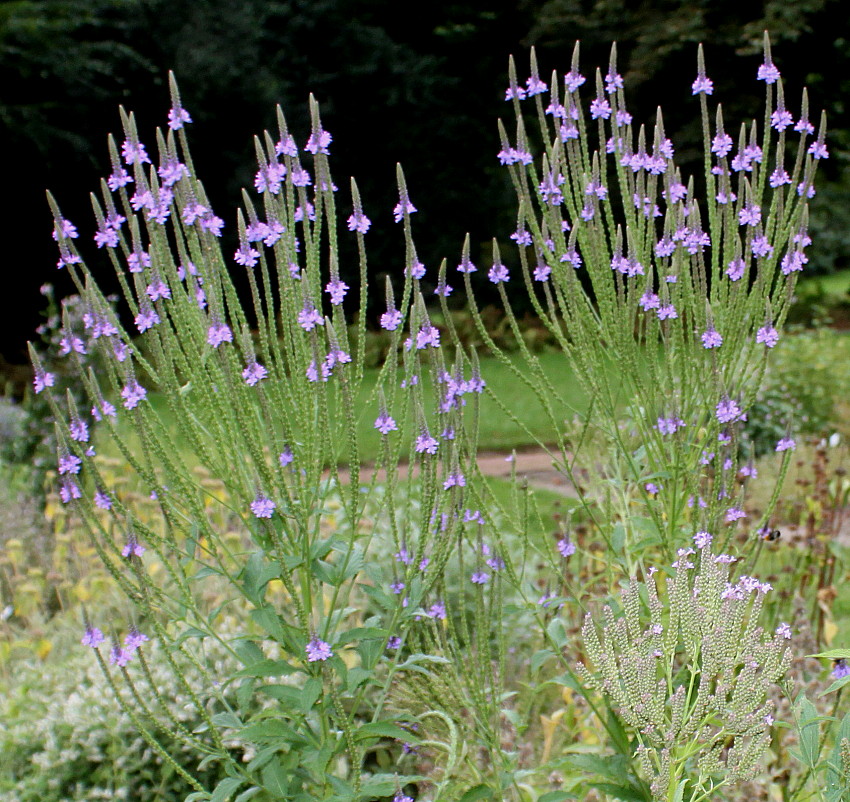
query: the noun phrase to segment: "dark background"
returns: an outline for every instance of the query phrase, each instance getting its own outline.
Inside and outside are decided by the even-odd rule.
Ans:
[[[231,253],[241,186],[251,187],[255,170],[252,136],[275,127],[275,104],[280,103],[301,146],[308,136],[307,99],[311,91],[321,103],[324,127],[333,134],[332,162],[343,218],[349,214],[348,176],[356,176],[373,227],[367,237],[371,274],[402,275],[402,237],[390,214],[396,200],[395,163],[402,162],[417,214],[413,219],[417,252],[433,276],[442,257],[456,264],[465,232],[471,233],[474,261],[486,262],[491,237],[506,241],[515,226],[515,202],[506,173],[498,166],[497,118],[513,116],[504,100],[508,55],[514,53],[522,81],[528,75],[528,47],[535,45],[545,81],[553,68],[566,73],[575,39],[582,40],[582,72],[591,77],[596,66],[607,67],[610,42],[616,39],[629,107],[637,121],[653,122],[659,104],[684,171],[700,172],[698,103],[691,96],[697,42],[705,42],[708,69],[730,130],[753,115],[761,120],[764,85],[755,80],[764,28],[771,30],[774,60],[782,72],[789,106],[796,120],[802,86],[808,85],[814,123],[823,107],[829,116],[831,159],[823,164],[811,225],[814,242],[809,270],[826,272],[847,267],[850,250],[850,122],[844,100],[850,96],[850,4],[841,0],[615,2],[611,0],[518,0],[500,3],[378,0],[53,0],[10,2],[0,3],[0,146],[3,189],[0,354],[7,363],[26,363],[26,341],[33,338],[45,302],[38,287],[53,281],[60,296],[71,289],[66,275],[56,270],[57,253],[44,192],[48,187],[81,233],[77,243],[91,267],[108,277],[112,268],[91,242],[95,228],[89,197],[110,170],[105,136],[111,131],[121,143],[118,105],[135,112],[141,137],[153,157],[155,127],[165,127],[168,108],[167,71],[173,69],[194,124],[188,128],[196,167],[218,214],[226,220],[225,253]],[[383,300],[376,296],[372,316],[380,314]]]

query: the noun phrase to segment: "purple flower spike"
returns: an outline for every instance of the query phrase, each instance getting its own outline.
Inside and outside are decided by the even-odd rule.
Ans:
[[[489,581],[490,577],[488,573],[481,571],[479,571],[472,574],[470,578],[474,584],[483,585]]]
[[[222,323],[215,323],[209,327],[207,341],[213,348],[218,348],[223,342],[232,342],[233,336],[231,329],[226,325]]]
[[[757,80],[763,80],[767,84],[774,84],[780,77],[780,72],[776,66],[769,60],[759,66],[757,76]]]
[[[775,452],[783,452],[788,450],[792,451],[796,449],[796,443],[791,437],[787,437],[779,440],[776,445]]]
[[[146,398],[147,392],[145,388],[140,385],[137,381],[135,381],[126,385],[121,391],[121,395],[124,400],[123,406],[127,409],[134,409],[140,402]]]
[[[385,412],[382,412],[375,421],[374,428],[381,432],[381,434],[385,435],[392,431],[397,431],[398,427],[394,419]]]
[[[776,329],[770,324],[759,329],[756,336],[756,342],[763,344],[768,348],[773,348],[778,343],[779,335]]]
[[[358,233],[363,234],[367,233],[371,225],[371,221],[366,215],[361,212],[354,212],[348,219],[348,227],[349,231],[355,231]]]
[[[493,266],[488,273],[488,277],[492,283],[496,284],[506,282],[509,280],[509,270],[502,264],[498,263],[493,265]]]
[[[710,96],[713,92],[713,81],[710,79],[703,73],[696,78],[692,85],[692,94],[694,95],[702,93]]]
[[[191,117],[187,111],[184,108],[176,106],[169,110],[168,117],[168,125],[171,130],[180,130],[185,124],[193,122]]]
[[[267,519],[271,518],[277,505],[271,500],[259,493],[251,503],[250,507],[253,513],[258,519],[263,518]]]
[[[720,423],[726,423],[746,420],[746,415],[741,409],[736,401],[727,398],[719,402],[716,408],[716,417]]]
[[[127,542],[122,550],[122,557],[129,558],[132,556],[141,557],[147,549],[139,543],[135,534],[131,532],[128,536]]]
[[[337,305],[341,304],[349,288],[347,284],[338,279],[334,279],[327,284],[325,289],[330,296],[331,305]]]
[[[81,641],[82,645],[95,649],[106,639],[100,629],[92,626],[88,626]]]
[[[711,349],[718,348],[723,344],[723,339],[719,332],[718,332],[712,326],[701,335],[702,342],[705,349]]]
[[[333,653],[329,644],[314,636],[309,642],[305,649],[309,662],[325,661],[331,657]]]
[[[144,643],[150,640],[148,636],[142,633],[134,626],[125,638],[124,644],[126,649],[132,652],[136,651]]]
[[[252,386],[256,385],[258,382],[267,377],[268,371],[261,363],[254,362],[243,370],[242,373],[243,378],[247,385]]]

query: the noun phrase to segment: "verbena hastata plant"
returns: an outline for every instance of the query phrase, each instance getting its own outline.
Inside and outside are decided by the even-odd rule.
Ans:
[[[157,132],[158,166],[139,139],[133,116],[122,113],[125,137],[120,151],[110,137],[112,172],[93,201],[97,221],[96,244],[109,256],[123,291],[131,326],[124,328],[73,244],[78,231],[51,199],[62,268],[69,270],[86,305],[84,334],[66,331],[62,345],[88,395],[90,410],[79,406],[33,353],[36,393],[46,391],[57,420],[59,495],[87,528],[100,557],[132,605],[126,622],[100,621],[90,609],[82,643],[92,647],[109,681],[129,684],[133,701],[115,694],[153,752],[194,791],[190,799],[211,798],[194,774],[172,759],[162,740],[195,749],[201,771],[217,763],[224,774],[213,799],[406,799],[402,746],[420,742],[412,715],[396,709],[391,690],[408,675],[465,650],[464,687],[450,699],[468,728],[464,737],[492,743],[504,660],[493,662],[485,611],[500,619],[499,544],[484,542],[485,512],[467,506],[466,477],[475,449],[474,427],[465,427],[462,406],[484,388],[474,362],[447,363],[418,287],[425,270],[412,246],[410,216],[415,211],[399,169],[399,201],[392,213],[403,226],[406,250],[401,299],[397,306],[389,286],[381,324],[393,337],[388,357],[371,392],[364,386],[366,277],[365,235],[370,226],[353,180],[346,236],[355,237],[360,256],[359,299],[340,277],[337,202],[328,162],[330,138],[311,99],[312,131],[299,146],[279,113],[279,131],[257,141],[256,195],[247,194],[237,220],[240,247],[232,257],[223,255],[218,240],[225,222],[213,212],[188,152],[185,125],[191,122],[173,82],[168,132]],[[146,657],[145,641],[155,637],[163,648],[160,653],[202,725],[191,731],[167,712]],[[446,722],[447,739],[429,744],[447,767],[433,779],[448,784],[459,756],[455,722],[439,709],[415,711]],[[382,438],[371,480],[361,481],[357,418],[367,415]],[[209,669],[198,646],[209,637],[221,642],[242,668],[222,680]],[[447,563],[471,576],[453,599],[470,613],[446,625]],[[119,453],[128,467],[121,485],[107,481],[95,448]],[[147,493],[160,506],[161,520],[145,523],[134,511],[129,490]],[[244,635],[223,639],[218,624],[227,605],[244,612]],[[237,297],[233,272],[246,272],[254,307],[251,321]],[[82,358],[94,350],[102,356],[102,370],[85,370]],[[180,669],[188,659],[204,679],[190,682]],[[405,479],[398,474],[402,458],[412,467]],[[263,643],[273,643],[280,654],[272,659]],[[235,703],[223,690],[236,684]]]
[[[628,111],[613,47],[607,72],[588,79],[579,72],[578,47],[563,82],[554,75],[550,87],[539,79],[535,60],[525,88],[518,84],[512,63],[508,97],[518,117],[513,139],[502,129],[501,163],[508,165],[519,200],[518,228],[511,236],[519,245],[523,279],[535,310],[561,346],[591,403],[583,424],[601,431],[609,446],[608,491],[611,511],[599,528],[628,573],[639,560],[638,544],[659,544],[669,559],[694,527],[730,533],[743,516],[742,487],[754,468],[739,461],[739,430],[758,389],[770,349],[776,345],[797,277],[807,260],[807,208],[817,161],[827,156],[824,122],[815,139],[805,94],[796,123],[787,107],[780,77],[765,36],[765,59],[757,75],[768,87],[764,120],[742,124],[735,139],[720,110],[708,108],[714,84],[706,75],[701,47],[692,92],[698,97],[702,113],[705,175],[696,180],[681,174],[659,110],[654,124],[638,126]],[[526,351],[525,370],[516,369],[550,414],[558,448],[551,453],[563,471],[571,476],[583,437],[568,437],[563,420],[571,411],[556,395],[537,361]],[[511,323],[516,326],[505,287],[508,276],[495,251],[489,279],[497,284]],[[532,118],[539,124],[539,158],[527,126]],[[790,438],[781,438],[775,450],[791,452]],[[771,503],[754,529],[759,529],[770,518]]]
[[[91,609],[84,637],[111,681],[129,683],[133,703],[116,694],[148,745],[201,799],[211,797],[190,770],[171,762],[160,738],[196,749],[202,770],[217,763],[225,775],[212,796],[284,800],[457,799],[467,792],[524,800],[535,768],[516,743],[534,718],[537,701],[513,697],[530,668],[532,680],[548,661],[561,662],[564,681],[583,692],[621,754],[625,784],[646,800],[671,777],[697,794],[722,766],[748,766],[764,741],[764,716],[749,728],[720,709],[722,688],[678,690],[714,643],[675,623],[692,619],[693,598],[668,592],[669,639],[681,637],[691,650],[687,660],[665,644],[667,688],[652,704],[706,705],[706,721],[693,732],[652,709],[660,734],[638,744],[632,706],[595,679],[582,686],[567,625],[587,596],[564,568],[578,546],[565,534],[554,548],[531,542],[527,494],[499,511],[475,463],[477,398],[486,389],[474,353],[449,360],[418,285],[426,272],[413,247],[410,218],[415,211],[400,171],[395,220],[403,226],[407,257],[380,321],[393,340],[373,389],[364,383],[367,219],[352,181],[347,233],[341,230],[328,160],[331,138],[311,102],[312,130],[298,146],[281,113],[278,134],[257,141],[259,173],[237,221],[240,246],[231,260],[218,245],[222,228],[194,171],[184,131],[190,120],[174,85],[168,133],[158,135],[159,165],[154,166],[128,114],[121,151],[111,139],[112,172],[94,201],[98,243],[114,266],[133,326],[124,328],[73,245],[78,232],[52,201],[61,257],[86,304],[84,336],[67,330],[62,348],[76,364],[92,410],[82,409],[34,355],[36,392],[47,391],[57,422],[59,494],[88,529],[102,560],[131,603],[127,624],[100,621]],[[784,170],[787,113],[769,52],[762,70],[769,87],[765,131],[745,126],[734,158],[720,117],[709,123],[703,62],[696,84],[705,122],[707,205],[677,171],[659,118],[652,139],[633,131],[614,62],[585,110],[577,56],[563,86],[553,77],[548,107],[534,66],[525,90],[512,77],[508,95],[518,110],[517,141],[502,148],[520,197],[517,233],[525,286],[592,399],[585,426],[607,437],[609,502],[583,498],[588,515],[610,547],[605,560],[631,576],[651,558],[669,562],[695,530],[712,531],[724,551],[741,514],[743,482],[754,468],[738,464],[738,431],[784,317],[795,275],[805,262],[805,207],[817,159],[826,155],[822,132],[809,148],[805,102],[795,163]],[[156,637],[177,685],[203,723],[191,731],[166,713],[145,655],[148,637]],[[475,311],[484,338],[536,393],[560,438],[558,459],[568,473],[577,455],[562,430],[561,403],[531,353],[523,370],[494,347]],[[340,275],[338,236],[355,236],[360,257],[360,293],[355,303]],[[382,442],[371,478],[362,478],[357,419],[373,421]],[[207,637],[218,640],[242,667],[223,680],[208,670],[201,647]],[[535,165],[519,102],[530,95],[542,130],[540,162]],[[94,448],[116,450],[128,464],[126,482],[109,484]],[[755,745],[741,759],[718,755],[716,745],[732,727]],[[127,487],[152,495],[162,511],[155,524],[136,516]],[[245,635],[226,639],[220,631],[221,602],[245,615]],[[510,277],[496,250],[490,276],[518,333],[505,288]],[[253,303],[250,318],[237,296],[233,270],[245,270]],[[632,645],[657,607],[635,612],[631,594]],[[720,568],[694,571],[700,589],[717,586]],[[83,371],[82,355],[100,351],[102,369]],[[442,304],[450,291],[444,262],[436,285]],[[459,267],[472,298],[468,244]],[[758,688],[738,713],[761,713]],[[187,659],[204,679],[189,683],[180,669]],[[735,607],[754,628],[759,608]],[[595,671],[612,667],[586,647]],[[738,671],[724,654],[716,671]],[[630,425],[620,427],[625,396]],[[432,761],[427,778],[414,773]]]

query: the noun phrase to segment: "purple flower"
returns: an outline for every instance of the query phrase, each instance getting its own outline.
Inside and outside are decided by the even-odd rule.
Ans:
[[[439,601],[430,606],[428,613],[429,617],[434,618],[438,618],[442,620],[446,620],[447,616],[445,604]]]
[[[546,263],[539,263],[535,268],[533,272],[533,277],[535,281],[543,282],[547,280],[551,274],[551,269]]]
[[[774,129],[781,132],[782,131],[789,126],[793,124],[793,119],[791,114],[785,108],[777,108],[771,115],[771,124]]]
[[[712,543],[712,536],[708,532],[702,531],[695,534],[693,539],[695,544],[697,548],[702,549],[706,548]]]
[[[347,284],[337,278],[330,281],[326,286],[325,290],[330,296],[331,305],[337,305],[341,304],[349,288]]]
[[[712,141],[711,151],[721,158],[725,157],[731,150],[733,146],[733,138],[721,130],[716,135]]]
[[[723,344],[723,339],[719,332],[711,326],[700,336],[705,349],[719,348]]]
[[[63,479],[63,480],[59,490],[60,500],[65,504],[70,503],[72,500],[81,498],[82,494],[78,485],[71,479],[67,477]]]
[[[148,636],[142,633],[134,626],[125,638],[124,642],[125,648],[131,652],[133,652],[140,648],[143,643],[150,640]]]
[[[653,309],[658,309],[660,306],[660,300],[657,295],[647,290],[641,297],[637,303],[646,311]]]
[[[143,272],[144,268],[151,266],[151,258],[148,252],[141,251],[136,251],[128,255],[127,260],[128,264],[128,268],[131,273],[138,273]]]
[[[789,640],[792,638],[792,631],[790,627],[787,623],[783,622],[775,629],[775,634],[779,637]]]
[[[121,668],[125,667],[130,661],[133,655],[133,651],[128,649],[122,649],[116,643],[111,650],[109,660],[110,664],[115,665]]]
[[[656,313],[659,320],[672,319],[679,318],[675,307],[671,304],[667,304],[665,305],[659,306]]]
[[[497,284],[503,282],[507,282],[509,279],[509,271],[502,263],[495,263],[488,272],[488,277],[492,283]]]
[[[124,400],[123,406],[127,409],[134,409],[140,402],[146,398],[147,392],[135,379],[132,383],[128,383],[121,391],[121,395]]]
[[[769,84],[775,83],[780,77],[780,72],[776,66],[769,60],[759,66],[757,74],[757,80],[762,80]]]
[[[648,494],[653,496],[658,494],[659,490],[659,486],[651,482],[645,483],[645,489]]]
[[[713,94],[713,81],[707,77],[704,73],[700,73],[692,84],[692,94],[695,95],[701,93],[708,95]]]
[[[107,184],[110,190],[114,192],[130,183],[134,181],[133,177],[123,168],[119,167],[107,178]]]
[[[814,159],[826,159],[829,155],[827,147],[824,142],[816,141],[811,144],[807,152],[812,155]]]
[[[740,225],[745,225],[754,226],[761,222],[761,208],[753,204],[753,205],[746,206],[741,209],[738,216]]]
[[[279,455],[279,463],[282,467],[286,467],[294,461],[294,457],[293,453],[287,445]]]
[[[135,323],[139,332],[143,333],[160,322],[159,316],[153,308],[147,307],[148,308],[142,307],[135,318]]]
[[[246,367],[242,372],[243,378],[247,385],[252,386],[256,385],[258,382],[267,377],[268,371],[263,365],[257,362],[254,362]]]
[[[681,419],[674,416],[668,418],[658,417],[656,427],[662,435],[674,434],[679,429],[685,427],[685,422]]]
[[[454,486],[462,487],[466,485],[466,481],[464,475],[459,472],[451,472],[443,484],[444,489],[447,490]]]
[[[392,802],[414,802],[413,798],[405,795],[400,789],[393,798]]]
[[[243,243],[234,255],[234,260],[238,264],[248,267],[252,267],[255,266],[260,256],[260,252],[252,248],[247,243]]]
[[[218,348],[223,342],[232,342],[233,336],[231,329],[226,325],[222,323],[215,323],[209,327],[207,341],[213,348]]]
[[[60,475],[68,473],[78,474],[82,463],[80,458],[71,454],[60,457],[58,464],[58,471]]]
[[[768,241],[766,237],[762,235],[753,239],[751,246],[752,253],[757,257],[765,257],[770,256],[773,252],[774,248]]]
[[[733,507],[727,510],[725,517],[725,523],[731,523],[746,517],[746,513],[742,509]]]
[[[417,438],[415,442],[415,451],[419,453],[427,453],[432,455],[436,454],[439,444],[437,440],[430,435],[426,429]]]
[[[515,98],[519,100],[524,100],[526,97],[526,90],[522,87],[513,84],[506,89],[505,100],[509,101]]]
[[[557,549],[561,556],[565,559],[573,555],[576,551],[576,546],[570,539],[568,535],[566,535],[561,539],[560,539],[557,545]]]
[[[147,549],[138,542],[135,533],[131,532],[128,536],[127,541],[122,550],[122,556],[128,558],[132,556],[141,557]]]
[[[178,130],[183,128],[184,124],[193,122],[188,112],[183,108],[179,106],[175,106],[169,110],[168,117],[168,125],[171,130]]]
[[[370,219],[364,213],[355,211],[348,219],[348,229],[363,234],[367,233],[371,225]]]
[[[72,439],[78,442],[87,442],[89,438],[89,433],[88,424],[84,421],[78,418],[74,418],[70,423],[69,428]]]
[[[398,636],[392,636],[388,639],[386,648],[389,650],[397,650],[401,645],[401,638]]]
[[[716,408],[716,416],[719,422],[726,423],[737,421],[742,421],[746,420],[746,415],[741,409],[736,401],[727,398],[720,401]]]
[[[328,660],[333,654],[329,644],[321,640],[317,636],[313,636],[306,646],[305,650],[309,662],[324,661]]]
[[[791,183],[791,179],[788,173],[784,169],[777,167],[770,176],[769,181],[771,187],[776,188],[783,185]]]
[[[304,149],[314,155],[320,153],[325,155],[329,155],[328,146],[332,140],[332,134],[320,128],[319,130],[311,134]]]
[[[841,658],[836,660],[831,675],[835,679],[841,679],[850,676],[850,665],[848,665],[845,659]]]
[[[300,313],[298,313],[297,320],[300,326],[306,331],[311,331],[315,326],[324,324],[324,319],[311,303],[306,302]]]
[[[612,94],[616,92],[617,89],[623,88],[624,85],[622,76],[610,69],[604,78],[605,82],[605,89],[608,94]]]
[[[250,504],[251,510],[257,519],[266,518],[271,518],[277,505],[270,499],[259,493]]]
[[[468,256],[464,256],[460,262],[457,267],[458,272],[467,274],[478,271],[477,270],[476,266],[469,260]]]
[[[611,115],[612,111],[610,104],[604,97],[597,97],[590,103],[590,112],[592,120],[600,118],[605,119],[609,119]]]
[[[738,281],[743,275],[746,265],[743,259],[739,257],[729,262],[726,272],[727,275],[731,281]]]
[[[116,417],[117,415],[115,408],[110,402],[103,400],[100,404],[100,408],[97,406],[93,406],[91,410],[92,415],[96,421],[101,421],[103,416],[112,417]]]
[[[473,583],[481,585],[486,584],[489,580],[490,576],[485,572],[479,571],[472,574],[470,578]]]
[[[95,494],[94,501],[96,506],[101,509],[110,510],[112,506],[112,502],[108,495],[101,490],[97,490]]]
[[[418,212],[416,208],[407,197],[402,197],[399,202],[393,209],[394,220],[396,223],[400,222],[404,219],[405,215],[409,215]]]
[[[400,581],[394,581],[390,586],[390,590],[396,595],[400,594],[405,588],[405,583]]]
[[[570,94],[574,93],[580,86],[584,84],[586,80],[584,76],[571,70],[564,77],[565,86]]]
[[[150,164],[150,159],[146,153],[145,146],[137,141],[133,141],[129,139],[125,139],[122,148],[122,155],[127,165],[147,163]]]
[[[763,343],[768,348],[772,348],[778,343],[779,335],[775,328],[771,325],[760,327],[755,338],[757,343]]]
[[[391,331],[396,330],[400,324],[402,319],[402,314],[399,310],[392,308],[394,309],[388,309],[387,312],[383,313],[380,319],[380,326],[386,330]]]
[[[100,629],[89,625],[86,629],[83,637],[81,640],[82,645],[97,649],[96,648],[106,639]]]
[[[146,289],[146,293],[152,301],[171,298],[171,292],[169,287],[157,276],[154,280]]]
[[[778,441],[775,448],[775,452],[783,452],[788,450],[792,451],[796,449],[796,443],[793,439],[789,437],[785,437]]]
[[[385,435],[392,431],[398,430],[398,427],[394,419],[385,412],[382,412],[375,421],[374,428],[376,429]]]

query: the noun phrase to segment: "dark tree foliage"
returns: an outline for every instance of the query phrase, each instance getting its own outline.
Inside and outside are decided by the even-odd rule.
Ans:
[[[432,276],[444,256],[453,268],[466,230],[472,234],[473,260],[486,265],[491,236],[506,242],[515,224],[513,191],[497,162],[496,117],[511,114],[503,101],[508,53],[515,53],[524,77],[528,45],[536,44],[544,68],[567,68],[574,39],[582,38],[584,70],[607,64],[609,41],[616,40],[635,118],[653,121],[657,102],[663,102],[668,130],[678,141],[680,157],[695,159],[699,136],[691,94],[696,42],[705,41],[710,73],[730,118],[743,118],[761,107],[761,85],[754,81],[762,29],[772,30],[775,60],[789,79],[788,96],[794,109],[804,82],[810,87],[813,108],[826,107],[830,117],[832,158],[824,167],[830,182],[816,198],[814,259],[822,269],[846,264],[850,223],[847,117],[843,102],[849,87],[847,20],[844,0],[773,0],[760,4],[715,0],[673,0],[636,3],[569,0],[522,0],[493,4],[446,1],[410,4],[378,0],[24,0],[0,4],[0,141],[4,148],[6,196],[16,200],[4,214],[6,297],[15,300],[0,318],[0,352],[18,362],[38,320],[38,285],[56,280],[60,294],[71,286],[57,270],[44,191],[48,186],[79,229],[84,255],[99,260],[91,240],[94,227],[88,197],[108,170],[106,132],[119,134],[118,104],[136,112],[143,140],[153,149],[153,129],[166,123],[168,69],[174,70],[195,123],[189,128],[196,164],[218,214],[229,223],[224,252],[235,251],[234,222],[241,188],[253,185],[253,136],[274,125],[274,105],[280,103],[302,143],[308,135],[306,100],[311,91],[322,105],[324,126],[334,135],[332,163],[342,211],[346,215],[349,175],[357,178],[373,227],[368,236],[370,273],[401,278],[402,247],[392,219],[396,162],[403,163],[414,204],[417,247]],[[372,317],[381,312],[383,282],[375,282]]]

